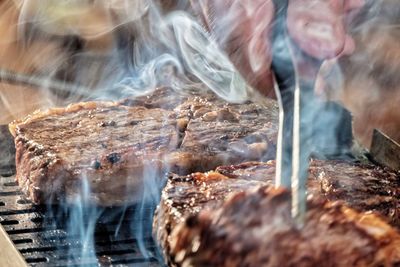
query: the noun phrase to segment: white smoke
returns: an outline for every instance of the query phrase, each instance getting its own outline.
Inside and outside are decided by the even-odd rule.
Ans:
[[[242,26],[236,18],[244,14],[249,17],[258,15],[256,7],[246,0],[247,5],[243,5],[243,1],[234,1],[218,25],[209,25],[218,36],[217,40],[208,33],[193,14],[185,10],[189,1],[164,1],[129,0],[100,1],[45,0],[17,1],[14,10],[18,11],[17,31],[19,51],[29,54],[30,49],[38,42],[47,43],[46,48],[50,57],[34,54],[26,63],[26,72],[44,78],[40,88],[54,105],[90,99],[116,99],[126,96],[141,95],[163,85],[179,90],[208,87],[221,97],[232,102],[241,102],[252,97],[254,93],[220,47],[229,44],[235,37],[236,30]],[[71,255],[71,258],[93,256],[93,242],[94,226],[98,217],[98,210],[88,210],[79,206],[71,212],[68,224],[82,238],[82,255]],[[248,44],[247,51],[251,69],[257,73],[269,67],[270,61],[262,56],[265,51],[257,45],[257,40],[262,36],[268,37],[268,24],[261,23],[253,27],[254,31],[247,40]],[[151,168],[146,168],[144,189],[146,197],[151,199],[150,202],[157,203],[159,196],[158,173],[154,173]],[[340,65],[335,64],[333,78],[328,80],[334,89],[345,83],[343,70]],[[50,86],[53,80],[76,85],[70,92],[60,92]],[[7,104],[6,109],[12,112],[13,108],[8,97],[0,91],[0,100]],[[334,119],[334,114],[328,112],[320,121],[327,120],[318,127],[323,129],[325,125]],[[83,182],[83,191],[85,195],[90,194],[90,188]],[[140,242],[142,230],[146,225],[139,225],[137,235]],[[148,218],[141,208],[137,218]],[[354,30],[364,31],[365,23]],[[312,118],[318,118],[321,113],[311,113]],[[333,137],[329,135],[322,142],[330,141]],[[140,249],[145,252],[145,246],[139,242]],[[370,62],[366,67],[371,68],[374,62]],[[84,196],[80,204],[86,204]],[[373,21],[366,20],[370,27]],[[366,34],[364,41],[368,39]]]

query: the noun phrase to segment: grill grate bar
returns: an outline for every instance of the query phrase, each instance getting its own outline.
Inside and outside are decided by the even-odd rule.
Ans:
[[[113,209],[104,209],[96,224],[96,230],[94,234],[94,249],[90,255],[96,255],[95,259],[91,257],[87,258],[71,257],[71,255],[79,255],[83,245],[78,236],[70,235],[66,230],[65,219],[69,216],[67,212],[58,210],[57,206],[52,207],[38,206],[33,204],[28,200],[24,198],[13,176],[0,177],[0,222],[17,248],[24,257],[28,264],[36,266],[78,266],[111,265],[134,266],[152,266],[157,267],[162,266],[158,259],[158,250],[153,241],[151,235],[150,227],[145,229],[135,226],[139,223],[151,226],[150,216],[145,216],[146,220],[135,216],[140,208],[134,207],[128,207],[117,212]],[[141,254],[135,234],[139,230],[144,237],[142,241],[147,250],[147,257]],[[142,213],[150,215],[154,211],[152,207],[141,208]],[[51,209],[54,213],[47,213]],[[62,217],[56,219],[54,215]],[[123,214],[123,220],[120,219]]]
[[[111,266],[109,265],[144,267],[157,267],[164,266],[159,259],[159,252],[151,236],[151,216],[154,209],[153,205],[144,207],[140,206],[131,206],[123,208],[103,208],[95,226],[93,238],[93,246],[87,249],[90,253],[82,257],[82,248],[84,243],[76,233],[68,232],[66,220],[70,216],[69,209],[61,209],[57,206],[47,207],[33,204],[30,200],[26,199],[17,184],[15,178],[15,152],[13,139],[8,130],[8,126],[0,125],[0,151],[5,152],[6,158],[0,158],[0,223],[16,247],[23,256],[28,264],[34,266],[80,266]],[[140,245],[137,236],[143,236]],[[86,210],[82,210],[83,216],[87,216],[91,213],[85,214]],[[143,247],[147,248],[145,252],[140,251]],[[87,226],[84,222],[83,226]]]
[[[21,214],[25,214],[37,212],[37,210],[33,208],[29,209],[13,210],[4,211],[0,211],[0,216],[13,215]]]

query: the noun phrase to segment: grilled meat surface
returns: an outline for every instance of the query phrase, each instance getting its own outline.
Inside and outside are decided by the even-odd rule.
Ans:
[[[188,216],[185,221],[177,225],[170,236],[171,256],[177,266],[333,266],[400,266],[400,234],[377,216],[367,213],[360,213],[340,203],[336,203],[313,197],[308,199],[307,203],[308,207],[305,224],[301,227],[296,225],[290,214],[290,195],[288,191],[267,186],[263,186],[252,190],[235,194],[225,201],[219,208],[203,210],[196,214]]]
[[[392,171],[371,164],[351,163],[344,161],[329,161],[313,160],[310,169],[311,179],[317,180],[320,185],[321,191],[327,199],[332,201],[341,200],[354,209],[361,211],[369,211],[374,212],[382,216],[392,225],[400,229],[400,180],[398,174]]]
[[[185,174],[197,171],[208,171],[220,165],[239,163],[244,161],[273,159],[275,156],[278,127],[278,107],[275,101],[266,100],[262,103],[255,103],[249,102],[238,104],[228,103],[208,91],[176,92],[169,88],[160,88],[152,94],[123,100],[119,103],[130,106],[141,105],[150,108],[158,107],[176,111],[177,117],[177,124],[184,133],[180,147],[176,152],[171,154],[169,161],[171,171],[181,174]]]
[[[209,92],[178,94],[169,106],[170,94],[178,93],[162,88],[149,95],[143,96],[134,101],[124,100],[118,103],[104,102],[87,102],[74,104],[66,108],[57,108],[33,114],[20,121],[10,123],[10,129],[15,137],[17,178],[19,184],[23,190],[35,203],[56,202],[66,199],[73,199],[84,190],[90,190],[90,202],[101,205],[118,205],[140,199],[144,179],[153,179],[154,187],[160,188],[164,183],[165,172],[170,171],[186,174],[193,171],[202,171],[214,168],[222,164],[231,164],[246,160],[245,152],[249,153],[250,158],[258,160],[274,156],[277,127],[278,108],[274,101],[267,101],[262,104],[246,103],[240,105],[228,104]],[[234,121],[228,116],[205,120],[206,113],[224,114],[225,110],[235,114]],[[240,153],[230,149],[230,145],[243,142]],[[197,109],[205,106],[209,109],[203,116],[195,115]],[[254,154],[250,148],[259,145],[263,148]],[[246,128],[236,135],[229,131],[241,128]],[[223,136],[217,145],[211,140]],[[255,146],[253,140],[253,135],[259,136]],[[214,131],[210,131],[209,127],[215,127]],[[194,132],[202,130],[199,134]]]
[[[52,201],[62,201],[65,197],[73,199],[83,191],[85,182],[90,188],[89,201],[103,205],[111,205],[133,201],[138,197],[142,184],[142,177],[146,175],[147,168],[151,168],[154,175],[158,180],[166,169],[164,157],[178,146],[178,130],[176,126],[175,116],[173,112],[160,109],[148,109],[144,107],[128,107],[107,103],[78,103],[65,109],[55,109],[34,115],[15,125],[15,132],[17,180],[23,191],[36,203]]]
[[[128,97],[119,101],[119,104],[129,106],[143,106],[149,108],[160,108],[168,110],[172,110],[190,98],[192,98],[195,96],[201,96],[210,100],[214,99],[217,97],[208,91],[199,90],[181,91],[178,92],[173,89],[169,87],[161,87],[152,92],[146,94],[132,97]]]
[[[221,103],[217,101],[211,102],[202,102],[203,99],[197,98],[188,101],[178,108],[181,115],[187,110],[189,119],[182,142],[178,153],[172,154],[171,161],[171,165],[174,166],[173,171],[181,174],[184,173],[198,171],[207,171],[215,168],[216,166],[239,163],[244,161],[259,160],[267,160],[275,157],[278,124],[277,107],[273,105],[267,105],[263,106],[254,103],[234,104]]]
[[[176,265],[174,253],[172,249],[177,239],[172,238],[173,233],[190,219],[201,211],[213,210],[222,206],[230,195],[265,185],[272,185],[275,174],[275,162],[247,162],[235,165],[217,167],[214,171],[206,173],[195,173],[191,175],[183,176],[171,175],[162,193],[161,201],[154,217],[153,232],[163,250],[166,261],[171,265]],[[372,165],[334,160],[325,161],[312,159],[311,163],[307,189],[309,197],[331,202],[338,200],[346,206],[355,210],[354,212],[365,212],[373,214],[381,220],[398,227],[398,212],[393,212],[399,197],[394,193],[398,187],[396,181],[397,175],[393,172]],[[342,180],[345,184],[341,184],[336,180]],[[345,190],[346,194],[338,193]],[[390,196],[387,192],[393,192]],[[221,250],[221,254],[226,252]]]
[[[330,201],[341,201],[355,210],[373,212],[382,217],[390,224],[400,229],[400,177],[396,172],[375,165],[341,160],[320,160],[312,159],[310,164],[308,184],[307,189],[309,195],[322,196]],[[215,169],[217,172],[231,178],[256,180],[272,182],[275,174],[275,164],[273,160],[266,163],[258,162],[249,162],[228,166],[221,166]]]
[[[160,204],[154,216],[153,229],[154,235],[162,248],[166,261],[171,264],[174,262],[170,255],[170,245],[171,247],[170,237],[171,233],[179,223],[185,222],[187,216],[196,214],[206,208],[218,207],[231,193],[240,192],[256,186],[265,185],[269,182],[247,179],[233,179],[214,171],[206,173],[195,173],[190,175],[184,176],[171,175],[168,180],[167,184],[163,190]]]

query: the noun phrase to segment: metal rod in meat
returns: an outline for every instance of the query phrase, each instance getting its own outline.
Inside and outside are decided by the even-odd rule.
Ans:
[[[288,1],[274,0],[276,10],[275,11],[276,19],[273,40],[273,54],[272,67],[274,71],[277,84],[276,90],[280,107],[280,124],[278,140],[276,182],[276,186],[282,186],[291,189],[292,195],[292,217],[296,219],[299,225],[303,225],[306,208],[306,184],[308,175],[309,157],[311,153],[310,146],[310,141],[312,133],[311,121],[313,106],[316,103],[313,91],[316,75],[320,66],[319,61],[305,54],[293,44],[287,32],[287,26],[286,21],[287,15]]]

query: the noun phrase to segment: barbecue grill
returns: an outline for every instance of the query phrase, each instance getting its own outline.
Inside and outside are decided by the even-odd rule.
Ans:
[[[157,248],[151,236],[152,215],[155,207],[150,204],[117,208],[102,209],[95,226],[93,251],[87,255],[96,255],[91,257],[79,257],[82,246],[82,240],[77,236],[72,235],[68,230],[65,219],[68,215],[68,209],[52,206],[39,206],[26,199],[15,181],[14,146],[12,138],[8,131],[7,126],[2,125],[0,129],[0,149],[3,157],[0,161],[0,266],[23,266],[27,265],[38,266],[107,266],[111,265],[126,266],[162,266]],[[140,210],[142,216],[134,216]],[[139,233],[142,238],[138,239],[135,233]],[[87,210],[83,209],[83,217]],[[141,221],[137,221],[139,217]]]

